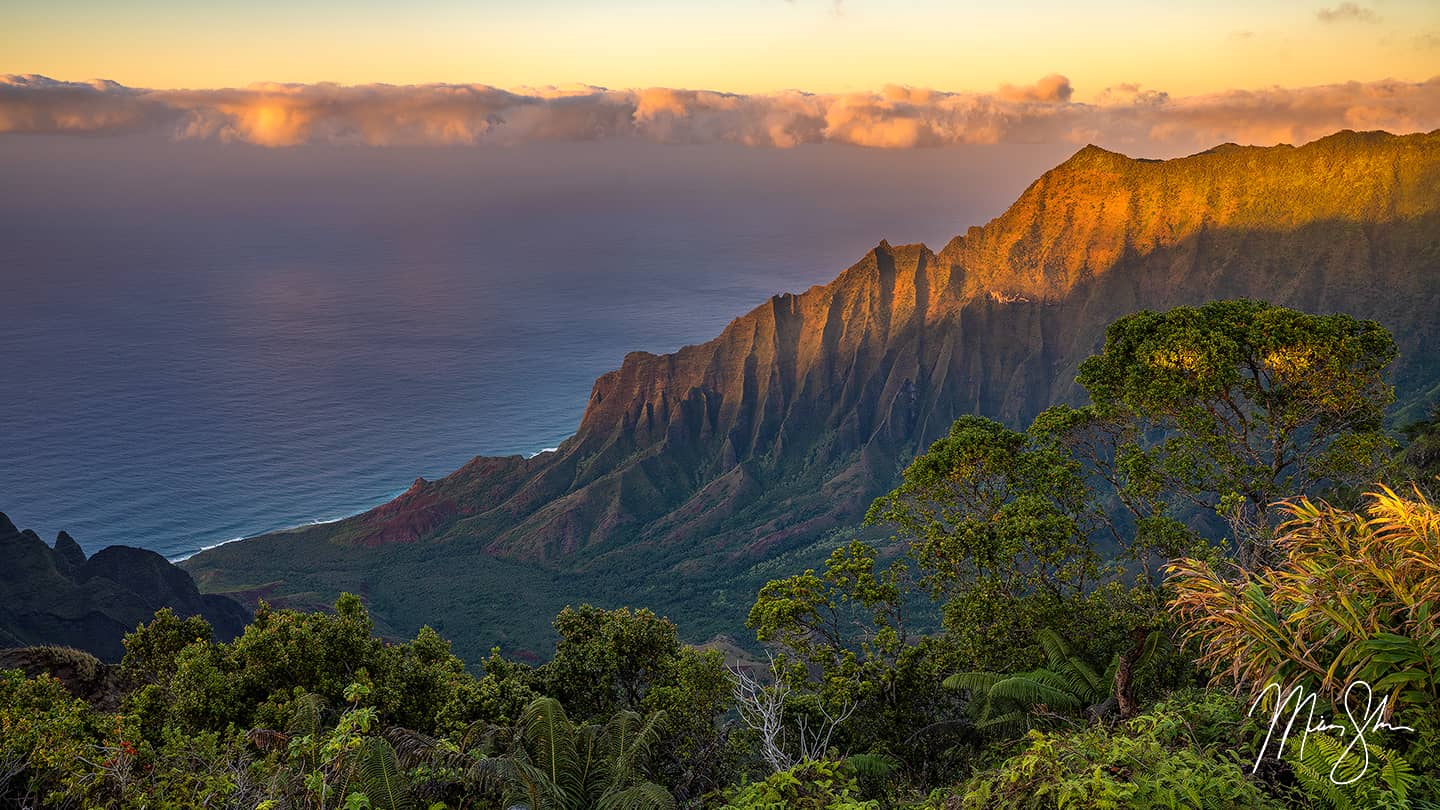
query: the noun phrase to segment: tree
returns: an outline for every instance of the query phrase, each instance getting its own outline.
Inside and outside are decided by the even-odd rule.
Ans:
[[[646,609],[607,609],[583,605],[563,610],[554,620],[559,637],[554,658],[534,671],[534,691],[556,699],[581,721],[604,722],[623,710],[658,717],[653,757],[648,762],[653,777],[682,799],[692,799],[717,788],[732,772],[735,759],[728,732],[720,720],[731,708],[729,685],[720,653],[690,649],[681,644],[675,624]],[[492,666],[487,663],[487,680]]]
[[[1076,461],[990,419],[968,416],[956,420],[950,431],[908,466],[899,487],[875,500],[867,513],[866,523],[893,526],[914,557],[922,574],[920,584],[939,598],[976,587],[1010,598],[1041,591],[1058,600],[1085,590],[1097,573],[1098,559],[1087,535],[1095,528],[1096,508]]]
[[[759,737],[762,757],[772,774],[778,774],[801,763],[822,760],[828,757],[831,740],[837,729],[857,708],[852,700],[845,701],[832,711],[821,700],[814,703],[819,719],[813,726],[804,714],[787,722],[786,713],[787,701],[791,693],[791,684],[780,674],[773,658],[770,663],[769,683],[763,682],[736,664],[730,671],[735,706],[742,720]],[[788,726],[794,726],[794,740],[787,739]]]
[[[1091,394],[1094,417],[1121,425],[1115,457],[1127,490],[1136,495],[1169,492],[1225,517],[1246,565],[1272,560],[1271,541],[1278,515],[1272,504],[1283,497],[1316,493],[1321,488],[1366,480],[1382,462],[1389,443],[1381,429],[1383,412],[1394,396],[1384,374],[1397,353],[1392,338],[1379,324],[1342,315],[1311,315],[1257,301],[1233,299],[1159,313],[1142,310],[1110,325],[1102,352],[1082,363],[1077,381]]]
[[[640,714],[658,716],[656,737],[648,770],[653,780],[663,785],[684,805],[722,788],[736,774],[743,751],[725,717],[733,707],[730,683],[720,651],[684,648],[673,663],[668,677],[648,689],[642,702]]]
[[[204,618],[198,615],[181,619],[167,606],[156,612],[153,619],[125,636],[123,642],[126,652],[121,663],[121,674],[128,685],[135,687],[151,684],[163,684],[173,676],[181,650],[193,643],[208,644],[212,639],[212,628]]]
[[[651,687],[670,678],[682,648],[675,625],[647,609],[632,610],[628,608],[607,610],[586,604],[577,608],[567,607],[555,618],[554,625],[559,637],[553,659],[540,668],[541,692],[558,699],[579,717],[586,719],[604,718],[621,709],[638,710]]]
[[[877,548],[854,540],[832,552],[822,573],[811,570],[764,585],[750,613],[749,622],[761,642],[774,647],[773,685],[751,690],[754,707],[776,696],[775,688],[786,693],[773,715],[783,723],[771,725],[769,733],[777,740],[782,733],[798,739],[802,719],[811,729],[829,727],[840,747],[853,751],[884,751],[900,760],[909,772],[916,775],[942,771],[951,764],[948,754],[964,731],[961,698],[940,685],[945,675],[960,666],[962,658],[949,639],[922,635],[910,627],[918,589],[913,576],[913,560],[903,557],[882,565]],[[837,729],[830,719],[845,715],[850,718]]]
[[[812,672],[824,681],[829,691],[848,690],[838,697],[849,700],[890,669],[909,643],[904,592],[908,589],[907,570],[902,564],[880,568],[877,550],[861,541],[853,541],[831,552],[822,575],[810,570],[763,585],[750,612],[748,622],[756,631],[759,642],[780,646],[779,669],[791,679],[805,680]]]
[[[230,723],[242,728],[283,725],[295,690],[318,695],[330,705],[340,705],[350,684],[363,679],[373,690],[372,701],[384,723],[404,725],[430,732],[455,719],[461,696],[474,682],[461,661],[450,652],[449,643],[428,627],[422,628],[412,642],[393,645],[373,636],[373,624],[361,601],[352,594],[341,594],[333,613],[274,610],[263,603],[241,636],[229,644],[191,643],[175,656],[174,673],[158,695],[147,695],[147,704],[164,707],[168,720],[190,730],[223,728]],[[140,638],[170,638],[170,619],[162,619],[154,632],[139,633]]]
[[[1077,605],[1102,578],[1101,558],[1093,538],[1107,526],[1105,513],[1088,484],[1082,465],[1056,443],[1014,431],[988,418],[969,416],[958,419],[949,432],[909,465],[898,488],[874,501],[865,522],[890,526],[913,566],[913,581],[943,607],[945,627],[960,656],[979,668],[1013,671],[1040,662],[1036,634],[1041,628],[1065,626],[1078,615]],[[902,603],[910,595],[898,594],[889,598]]]

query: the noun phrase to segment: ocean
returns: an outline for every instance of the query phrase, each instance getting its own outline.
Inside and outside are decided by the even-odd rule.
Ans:
[[[441,477],[477,454],[528,454],[555,446],[576,429],[593,380],[633,350],[664,352],[712,338],[728,321],[776,294],[827,282],[879,241],[926,241],[933,247],[994,215],[1067,150],[1050,147],[985,147],[888,153],[840,147],[776,150],[625,143],[541,145],[512,149],[258,148],[234,145],[0,135],[0,511],[49,539],[66,529],[90,552],[114,543],[147,547],[175,560],[234,538],[360,512],[405,490],[416,477]]]

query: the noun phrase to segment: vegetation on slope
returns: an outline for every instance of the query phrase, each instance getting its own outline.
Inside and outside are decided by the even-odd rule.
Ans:
[[[205,620],[164,611],[126,637],[120,705],[97,709],[47,675],[0,672],[0,801],[19,807],[234,808],[805,808],[851,810],[892,808],[1333,807],[1432,808],[1440,804],[1440,637],[1434,612],[1440,575],[1440,510],[1401,471],[1415,469],[1416,453],[1392,448],[1374,431],[1391,394],[1380,375],[1394,347],[1373,323],[1236,301],[1128,317],[1112,326],[1103,351],[1081,368],[1094,402],[1044,411],[1024,433],[978,417],[963,418],[906,469],[901,485],[871,506],[869,522],[894,532],[893,543],[845,542],[820,567],[774,579],[758,591],[749,619],[769,661],[743,665],[682,644],[676,625],[644,609],[567,608],[554,619],[555,655],[536,667],[494,651],[473,674],[430,627],[403,644],[381,640],[361,598],[346,594],[328,612],[262,608],[234,642],[214,642]],[[1348,684],[1364,680],[1389,699],[1380,715],[1363,720],[1363,739],[1341,721],[1285,741],[1268,737],[1269,684],[1317,693],[1316,714],[1344,719]],[[1396,475],[1393,490],[1366,485],[1377,475]],[[1294,497],[1282,506],[1263,501],[1277,491]]]

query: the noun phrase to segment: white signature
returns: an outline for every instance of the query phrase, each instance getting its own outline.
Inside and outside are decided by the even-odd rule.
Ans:
[[[1371,687],[1366,681],[1354,681],[1347,685],[1341,701],[1349,726],[1328,722],[1323,714],[1316,718],[1316,693],[1306,694],[1303,686],[1297,684],[1287,692],[1277,683],[1270,683],[1260,691],[1247,714],[1252,716],[1262,700],[1273,690],[1277,700],[1267,732],[1252,770],[1257,770],[1267,751],[1287,705],[1294,703],[1276,749],[1276,757],[1279,757],[1301,713],[1308,707],[1308,713],[1302,731],[1300,751],[1302,757],[1309,734],[1333,731],[1352,735],[1329,772],[1330,781],[1337,785],[1349,785],[1363,777],[1370,764],[1370,750],[1364,734],[1385,729],[1396,731],[1414,731],[1410,727],[1389,724],[1382,719],[1385,715],[1389,698],[1382,698],[1376,705]],[[1352,756],[1363,758],[1363,765],[1357,773],[1348,779],[1336,779],[1342,763]],[[1357,720],[1350,696],[1358,689],[1364,689],[1364,711]]]

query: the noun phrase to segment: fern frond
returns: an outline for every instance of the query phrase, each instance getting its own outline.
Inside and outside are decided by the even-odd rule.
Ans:
[[[1022,675],[1005,679],[994,685],[990,691],[990,699],[1005,699],[1027,706],[1043,704],[1053,708],[1077,710],[1084,708],[1084,703],[1073,694],[1060,688],[1028,675]]]
[[[1029,713],[1015,710],[984,718],[976,723],[975,727],[1007,736],[1013,736],[1021,734],[1029,729],[1031,719]]]
[[[602,797],[597,806],[598,810],[672,810],[676,807],[674,797],[662,787],[650,782],[642,782],[619,791],[608,792]]]
[[[521,714],[521,736],[536,766],[545,772],[547,779],[558,787],[567,780],[567,774],[572,773],[578,764],[575,748],[574,729],[558,700],[546,697],[541,697],[532,701]]]
[[[413,810],[414,803],[394,749],[386,740],[378,737],[367,737],[355,753],[353,774],[351,782],[358,785],[375,810]]]
[[[437,762],[437,760],[449,760],[456,756],[463,757],[463,754],[452,754],[441,749],[435,739],[418,731],[398,726],[386,728],[382,735],[391,745],[402,764],[407,767],[413,767],[422,763],[431,763],[447,766],[455,764],[450,761]]]
[[[900,764],[898,760],[886,754],[880,753],[855,754],[845,759],[845,766],[853,774],[858,777],[874,780],[886,780],[897,770]]]
[[[325,702],[321,696],[311,693],[296,699],[291,710],[291,716],[286,730],[293,735],[304,736],[308,735],[313,736],[320,734],[321,722],[321,717],[325,708]]]
[[[1000,673],[986,672],[964,672],[948,676],[943,682],[943,686],[948,689],[967,690],[981,694],[989,693],[990,687],[1009,676]]]

